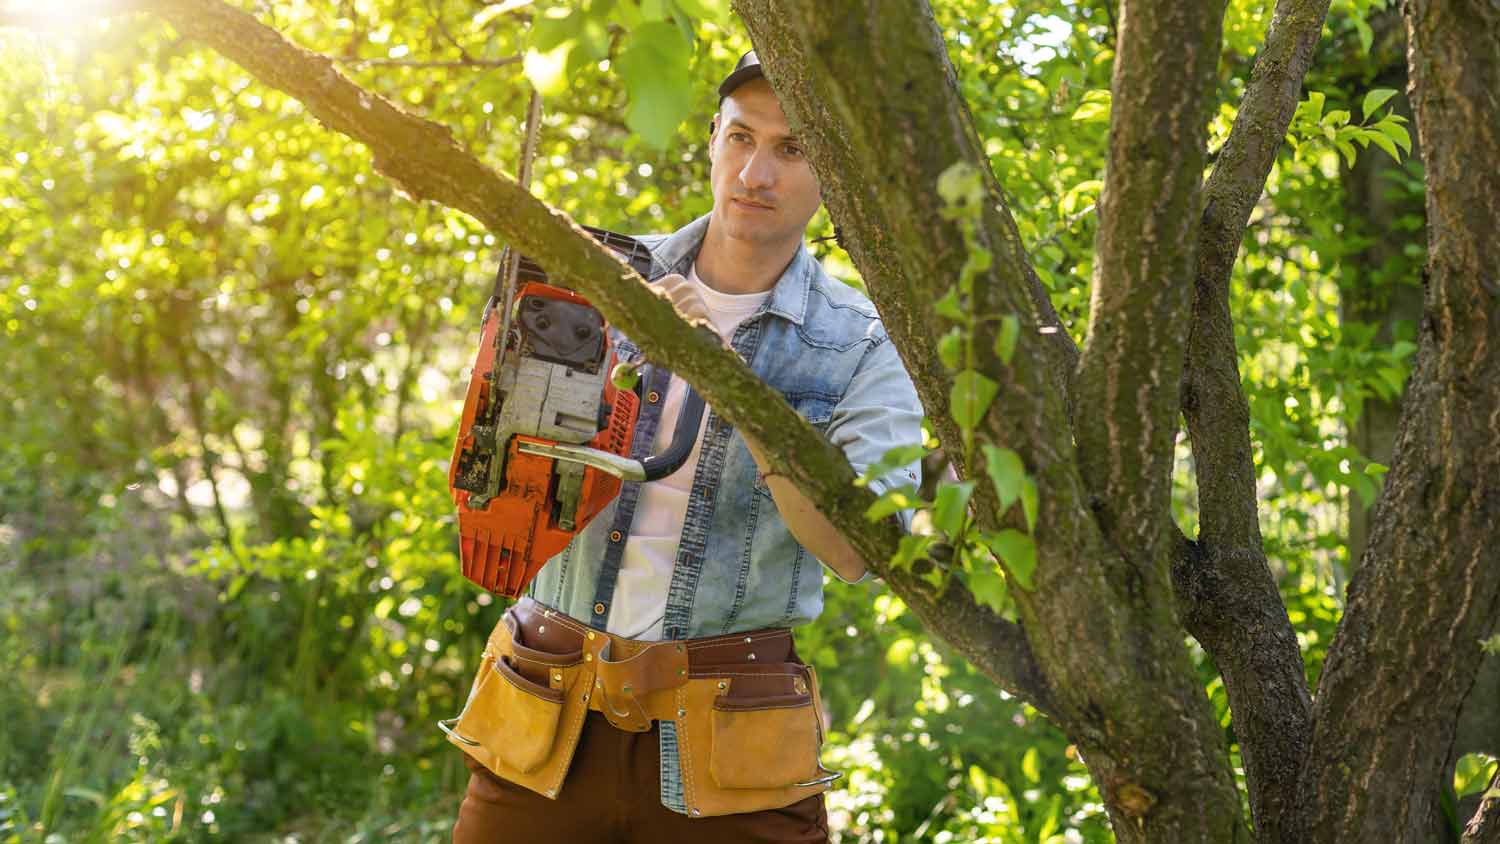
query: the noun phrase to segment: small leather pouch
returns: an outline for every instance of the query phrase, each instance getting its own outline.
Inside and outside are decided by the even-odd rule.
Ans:
[[[557,797],[582,728],[592,677],[580,649],[558,654],[519,643],[525,632],[512,613],[507,613],[492,632],[467,704],[458,719],[440,724],[451,741],[496,775],[548,797]]]
[[[488,670],[480,679],[480,685],[457,725],[458,732],[479,742],[482,750],[501,766],[523,773],[531,773],[547,759],[555,739],[564,701],[563,690],[541,685],[520,675],[512,666],[508,656],[485,660]]]
[[[721,696],[714,701],[711,722],[709,771],[718,787],[728,789],[779,789],[815,779],[819,776],[818,753],[820,745],[816,711],[811,694],[794,694],[763,697],[739,697]]]

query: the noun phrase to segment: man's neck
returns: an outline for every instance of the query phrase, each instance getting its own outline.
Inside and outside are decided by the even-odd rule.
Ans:
[[[696,270],[699,277],[708,287],[720,293],[733,294],[747,294],[764,292],[773,288],[796,254],[800,241],[795,239],[776,244],[758,245],[726,237],[720,227],[711,219],[696,261]]]

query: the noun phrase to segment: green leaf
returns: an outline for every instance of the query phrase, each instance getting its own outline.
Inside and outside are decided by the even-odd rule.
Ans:
[[[940,176],[938,182],[938,193],[947,205],[965,205],[976,206],[982,201],[983,185],[979,170],[966,161],[958,161],[946,168]]]
[[[1107,122],[1109,118],[1111,109],[1111,95],[1109,91],[1097,89],[1085,93],[1082,104],[1073,112],[1071,119],[1075,121],[1086,122]]]
[[[1018,318],[1012,314],[1007,314],[1002,318],[1000,329],[996,337],[994,349],[995,354],[1004,364],[1009,365],[1013,357],[1020,330]]]
[[[1410,155],[1412,145],[1408,130],[1395,119],[1397,115],[1393,115],[1375,124],[1372,128],[1389,138],[1407,154]]]
[[[1374,112],[1378,109],[1397,93],[1396,89],[1376,88],[1368,92],[1363,99],[1361,109],[1364,120],[1368,122]]]
[[[549,51],[527,50],[523,60],[523,73],[534,88],[544,97],[559,95],[567,89],[568,78],[565,72],[569,54],[575,42],[570,40]]]
[[[975,370],[965,370],[956,376],[950,393],[950,411],[955,421],[962,429],[972,431],[981,419],[998,392],[998,384]]]
[[[1022,760],[1022,770],[1023,774],[1030,783],[1035,784],[1039,782],[1041,778],[1041,774],[1039,756],[1036,746],[1034,746],[1027,749]]]
[[[939,537],[931,534],[906,534],[901,539],[897,551],[890,562],[894,568],[903,569],[909,569],[915,561],[927,558],[929,549],[939,541]]]
[[[1017,453],[1011,449],[985,444],[982,448],[985,457],[986,471],[995,489],[1000,502],[1000,515],[1003,515],[1022,494],[1026,478],[1024,463]]]
[[[1320,125],[1327,127],[1341,127],[1348,123],[1351,115],[1348,110],[1337,109],[1327,112],[1320,121]]]
[[[935,305],[935,310],[938,315],[956,322],[967,322],[968,316],[961,305],[957,286],[949,288],[947,292]]]
[[[902,469],[923,459],[930,451],[924,446],[919,444],[898,446],[890,449],[876,462],[868,466],[855,482],[856,486],[864,487],[873,481],[883,478],[896,469]]]
[[[729,14],[729,5],[727,0],[676,0],[677,6],[685,13],[694,18],[711,22],[721,27],[728,22]]]
[[[1326,96],[1321,92],[1309,92],[1308,99],[1299,104],[1298,110],[1303,118],[1313,124],[1320,123]]]
[[[873,522],[878,521],[903,510],[912,509],[929,505],[920,496],[917,488],[908,484],[885,491],[867,510],[865,514],[866,519]]]
[[[943,484],[938,490],[933,509],[933,524],[937,529],[950,538],[956,538],[962,534],[967,514],[967,506],[974,488],[972,480],[967,482]]]
[[[1355,165],[1357,157],[1357,152],[1353,145],[1347,141],[1343,140],[1336,140],[1334,143],[1336,148],[1343,154],[1348,167],[1353,168]]]
[[[626,113],[626,124],[648,144],[659,149],[667,148],[680,124],[691,111],[693,96],[688,71],[692,48],[675,25],[666,21],[654,21],[642,25],[631,33],[629,46],[615,61],[613,65],[624,81],[630,96],[630,104]]]
[[[1383,475],[1389,471],[1389,467],[1374,461],[1370,461],[1364,468],[1365,474],[1375,477]]]
[[[998,614],[1008,609],[1010,605],[1007,583],[999,567],[990,562],[987,557],[977,562],[966,576],[966,584],[977,602],[989,608]]]
[[[1367,134],[1368,139],[1383,150],[1387,152],[1395,161],[1400,162],[1401,156],[1391,138],[1385,134],[1380,132],[1371,132]]]
[[[959,327],[954,327],[941,338],[937,345],[938,356],[945,367],[951,371],[959,369],[962,364],[964,348],[964,330]]]
[[[1034,543],[1030,536],[1013,529],[1005,529],[996,534],[985,534],[984,539],[986,544],[996,556],[1004,562],[1007,570],[1021,588],[1031,591],[1034,587],[1032,578],[1036,565],[1036,551]]]

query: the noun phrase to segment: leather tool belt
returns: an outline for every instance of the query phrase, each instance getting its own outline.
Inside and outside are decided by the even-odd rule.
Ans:
[[[826,790],[839,774],[822,767],[819,757],[823,738],[823,711],[814,669],[795,657],[790,629],[781,628],[686,640],[648,641],[625,639],[588,626],[525,597],[505,612],[489,638],[463,713],[439,724],[450,741],[500,777],[551,798],[558,797],[589,709],[600,712],[618,729],[645,733],[655,721],[674,721],[686,804],[691,816],[712,816],[779,808]]]

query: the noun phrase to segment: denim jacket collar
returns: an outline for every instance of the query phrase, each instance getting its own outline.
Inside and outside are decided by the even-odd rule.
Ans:
[[[799,326],[803,324],[813,280],[819,267],[804,243],[799,243],[797,252],[774,286],[772,295],[762,307],[760,313],[770,312],[789,320]],[[667,237],[654,251],[655,262],[651,280],[655,281],[664,275],[676,273],[686,276],[700,249],[708,228],[710,215],[706,214]]]

